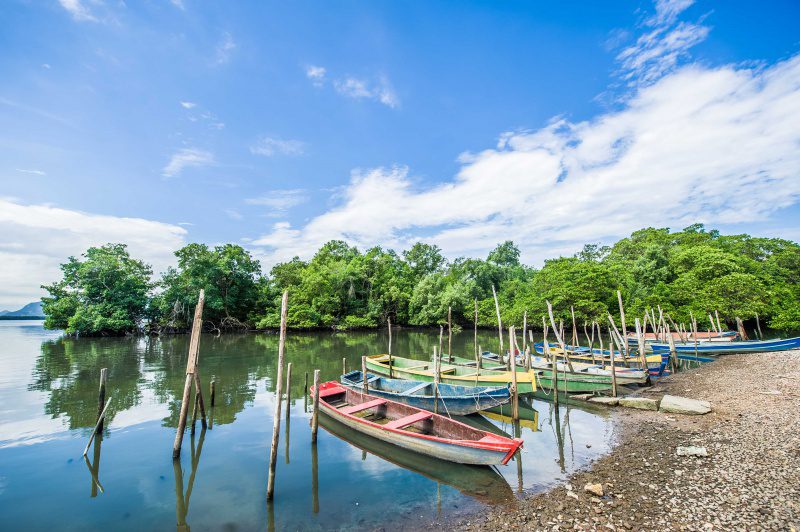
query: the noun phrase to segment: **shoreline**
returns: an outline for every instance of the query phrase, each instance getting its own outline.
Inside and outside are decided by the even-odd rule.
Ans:
[[[701,417],[615,407],[613,413],[615,439],[610,452],[547,491],[522,497],[513,507],[490,508],[451,520],[436,520],[436,527],[461,530],[511,529],[538,530],[572,529],[583,530],[697,530],[730,529],[800,530],[800,350],[774,353],[727,355],[710,364],[661,379],[654,387],[642,390],[638,395],[656,398],[666,394],[711,401],[714,411]],[[698,446],[707,449],[707,457],[677,456],[678,446]],[[595,496],[583,488],[589,483],[602,485],[603,496]]]

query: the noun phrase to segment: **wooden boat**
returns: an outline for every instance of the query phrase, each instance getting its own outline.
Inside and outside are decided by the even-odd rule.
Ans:
[[[514,380],[510,371],[483,370],[478,371],[473,368],[442,362],[440,376],[440,383],[452,384],[463,386],[507,386]],[[392,376],[396,378],[432,382],[434,378],[433,363],[429,361],[412,359],[392,356]],[[516,376],[517,380],[517,389],[519,393],[532,393],[536,388],[536,382],[538,371],[518,371]],[[381,354],[366,357],[367,370],[382,375],[389,376],[389,355]]]
[[[611,391],[611,377],[593,375],[587,374],[569,373],[565,375],[559,370],[558,383],[559,389],[571,393],[584,393],[598,391]],[[539,373],[537,377],[537,383],[539,387],[549,390],[553,388],[553,376],[552,369],[535,368]],[[485,359],[482,365],[481,373],[487,370],[494,371],[505,371],[505,364],[495,359]],[[443,357],[454,364],[473,369],[476,369],[476,361],[459,357]],[[525,372],[525,368],[518,365],[518,372]]]
[[[434,396],[433,382],[393,379],[378,376],[368,373],[368,395],[385,398],[425,410],[434,411],[434,406],[438,400],[438,412],[450,415],[466,415],[502,405],[510,402],[511,394],[509,387],[487,387],[461,386],[439,383],[438,396]],[[361,391],[363,387],[362,374],[360,370],[350,372],[340,377],[341,383],[345,386]]]
[[[693,342],[685,343],[675,344],[676,351],[681,358],[681,354],[692,355],[696,353],[704,355],[768,352],[780,351],[796,349],[800,349],[800,336],[795,338],[755,341],[735,341],[727,343],[707,342],[698,342],[697,347]],[[669,352],[670,348],[668,344],[660,343],[652,343],[651,346],[655,353]],[[686,359],[693,359],[693,356]]]
[[[440,459],[463,464],[490,465],[506,464],[523,444],[521,439],[506,438],[479,430],[445,416],[436,414],[383,398],[375,398],[344,386],[333,380],[318,386],[320,411],[352,429],[393,445]],[[318,391],[312,385],[311,390],[312,397]]]
[[[569,370],[569,365],[562,361],[557,361],[557,370],[560,375],[566,373],[569,379],[592,379],[611,386],[611,368],[607,365],[573,361],[572,366],[573,370]],[[648,374],[644,370],[622,366],[614,368],[618,385],[643,384],[647,382]],[[531,355],[531,367],[544,371],[540,381],[549,377],[552,381],[552,363],[549,359],[535,355]],[[502,363],[498,354],[485,351],[482,355],[483,359],[496,363],[503,364],[507,358],[506,354]],[[516,364],[524,369],[524,360],[522,356],[516,356]]]
[[[569,357],[570,361],[589,362],[594,364],[600,362],[605,367],[609,369],[611,360],[609,350],[603,350],[595,348],[566,346],[566,353],[558,346],[550,345],[550,353],[555,355],[560,358],[564,358]],[[647,368],[650,375],[660,375],[666,367],[667,360],[660,354],[651,354],[646,356]],[[639,354],[634,354],[626,357],[615,350],[614,357],[615,366],[625,367],[641,368],[642,363]],[[543,343],[536,343],[533,348],[537,353],[543,354]]]
[[[688,331],[686,337],[693,342],[696,337],[698,341],[729,342],[740,339],[737,331],[724,331],[721,333],[710,331],[698,331],[696,335]],[[645,341],[650,342],[658,342],[662,338],[666,338],[663,332],[660,337],[654,333],[645,333]],[[635,333],[628,333],[628,341],[631,345],[635,345],[638,340]],[[680,333],[674,331],[670,333],[676,342],[681,342],[683,338]]]

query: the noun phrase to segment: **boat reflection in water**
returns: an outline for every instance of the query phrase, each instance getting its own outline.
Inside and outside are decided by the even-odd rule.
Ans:
[[[344,425],[321,412],[319,418],[319,425],[333,435],[368,453],[433,480],[451,486],[464,494],[484,503],[497,504],[514,500],[513,491],[506,480],[492,467],[457,464],[407,450],[376,439],[352,430]]]

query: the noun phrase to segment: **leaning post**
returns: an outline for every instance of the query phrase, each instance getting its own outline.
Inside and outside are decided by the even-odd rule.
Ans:
[[[177,430],[173,448],[173,459],[177,459],[180,455],[183,437],[185,431],[191,394],[192,383],[195,382],[194,375],[196,368],[196,364],[199,347],[200,334],[202,326],[202,315],[204,303],[204,290],[201,288],[195,311],[191,333],[185,381]]]
[[[96,428],[97,433],[102,433],[103,429],[103,420],[101,416],[105,403],[107,379],[107,375],[108,371],[107,368],[102,368],[100,372],[100,377],[98,398],[98,402],[97,429]]]
[[[314,371],[314,393],[312,413],[311,428],[312,432],[311,437],[311,443],[316,445],[318,428],[319,408],[319,397],[320,375],[320,370],[316,369]]]
[[[279,439],[282,395],[283,375],[283,368],[285,353],[285,346],[287,319],[288,295],[288,291],[284,291],[281,304],[280,332],[278,350],[278,364],[276,380],[275,404],[273,418],[273,430],[269,464],[267,492],[267,500],[271,501],[274,497],[275,472]]]

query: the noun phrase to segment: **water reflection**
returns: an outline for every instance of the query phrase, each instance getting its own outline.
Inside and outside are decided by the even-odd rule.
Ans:
[[[91,497],[94,498],[97,496],[99,488],[100,493],[106,493],[99,479],[99,474],[101,450],[103,435],[102,433],[95,436],[93,443],[93,457],[91,463],[86,455],[83,457],[89,471],[91,478]]]
[[[189,531],[190,527],[187,523],[187,519],[192,491],[193,489],[206,433],[206,429],[202,428],[199,434],[199,438],[196,444],[194,435],[190,436],[191,452],[190,465],[191,463],[191,470],[186,490],[184,493],[184,487],[183,472],[180,460],[173,460],[173,469],[175,480],[177,531]]]

